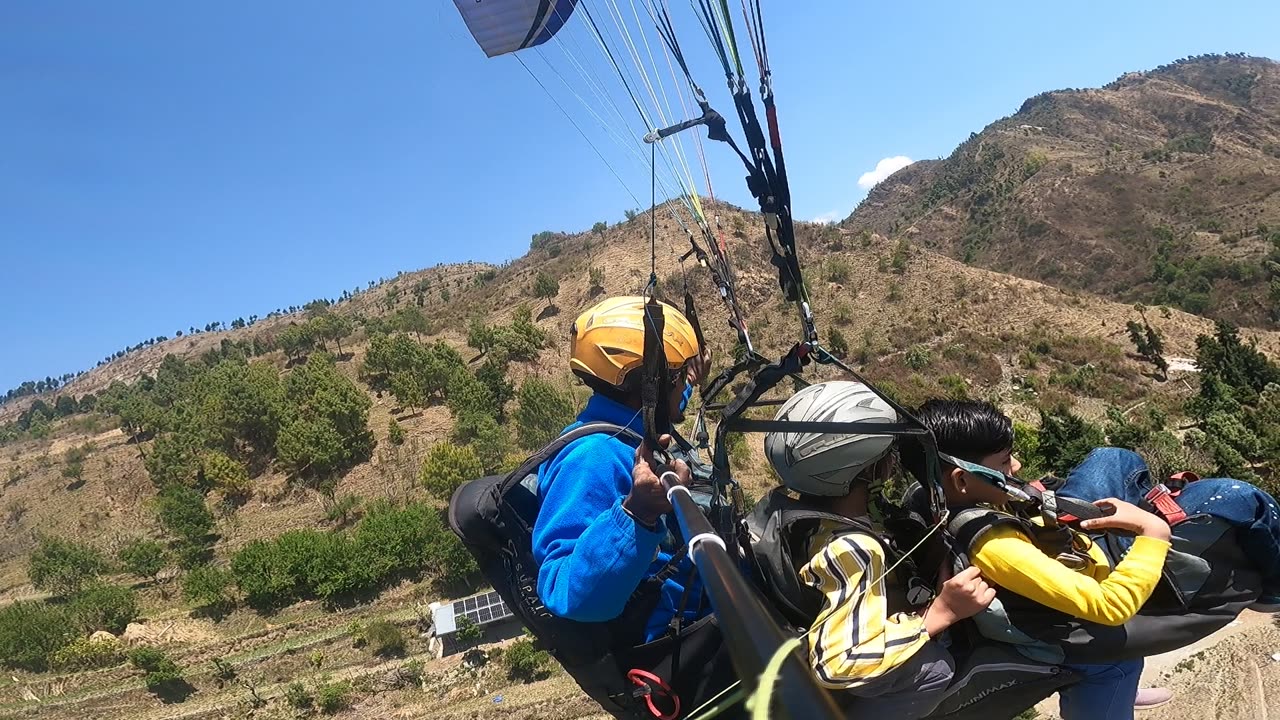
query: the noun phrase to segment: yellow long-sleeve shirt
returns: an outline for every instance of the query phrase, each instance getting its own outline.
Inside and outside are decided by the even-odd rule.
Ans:
[[[1146,536],[1137,537],[1125,557],[1113,569],[1101,549],[1090,543],[1089,554],[1093,562],[1078,570],[1069,568],[1037,548],[1030,537],[1014,527],[1000,526],[991,530],[972,550],[970,559],[987,580],[1042,605],[1085,620],[1109,626],[1122,625],[1134,616],[1151,595],[1158,583],[1170,543]]]
[[[808,544],[809,562],[800,569],[800,579],[823,594],[825,601],[809,634],[809,655],[820,684],[833,689],[854,688],[889,672],[905,662],[930,640],[920,616],[908,613],[888,614],[885,571],[886,560],[883,548],[873,537],[859,533],[835,534],[839,528],[824,523]]]

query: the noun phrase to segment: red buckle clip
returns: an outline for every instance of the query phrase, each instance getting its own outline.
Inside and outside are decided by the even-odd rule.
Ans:
[[[681,709],[680,698],[676,695],[668,684],[655,674],[639,669],[628,670],[627,677],[636,687],[636,697],[643,697],[649,713],[658,720],[674,720],[679,716]],[[654,695],[661,695],[671,702],[673,709],[669,712],[665,712],[657,707],[654,701]]]
[[[1186,519],[1187,515],[1177,502],[1173,492],[1164,483],[1155,486],[1146,494],[1145,499],[1153,505],[1157,513],[1171,526],[1175,525]]]
[[[1176,497],[1185,486],[1189,483],[1197,481],[1200,479],[1198,475],[1190,471],[1183,471],[1171,474],[1166,484],[1171,488],[1171,494]]]

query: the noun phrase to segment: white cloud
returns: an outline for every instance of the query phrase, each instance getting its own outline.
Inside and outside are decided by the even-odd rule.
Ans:
[[[817,216],[813,218],[812,222],[819,223],[832,223],[842,219],[849,214],[838,210],[833,210]]]
[[[892,156],[879,160],[874,170],[862,174],[857,181],[858,186],[865,190],[869,190],[882,181],[897,171],[913,163],[909,157],[903,156]]]

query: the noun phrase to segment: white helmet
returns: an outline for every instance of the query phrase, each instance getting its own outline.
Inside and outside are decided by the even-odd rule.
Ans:
[[[859,473],[886,455],[896,438],[892,435],[844,434],[776,431],[766,434],[765,453],[787,488],[804,494],[835,497],[847,494],[852,483]],[[830,381],[809,386],[796,393],[782,405],[775,419],[795,421],[895,423],[899,420],[896,411],[883,399],[862,383],[849,381]]]

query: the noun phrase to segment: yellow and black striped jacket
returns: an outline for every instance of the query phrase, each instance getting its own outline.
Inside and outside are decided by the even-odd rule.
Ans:
[[[900,666],[930,641],[921,616],[906,611],[905,589],[886,574],[886,551],[877,539],[865,533],[849,531],[848,527],[824,520],[808,544],[809,561],[800,570],[800,580],[824,595],[823,605],[808,634],[810,660],[822,685],[834,689],[855,688]]]

